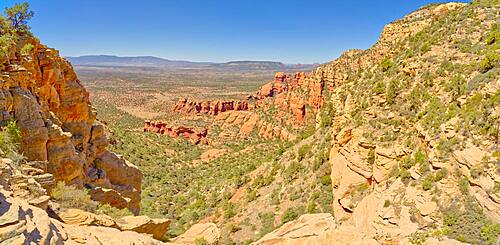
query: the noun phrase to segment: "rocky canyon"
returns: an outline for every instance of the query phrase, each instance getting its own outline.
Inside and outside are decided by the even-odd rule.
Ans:
[[[127,65],[73,65],[56,50],[41,43],[28,29],[2,28],[0,60],[0,244],[497,244],[500,236],[500,123],[500,4],[495,0],[477,0],[466,3],[430,4],[386,25],[375,44],[364,50],[348,50],[332,61],[305,71],[303,66],[287,66],[270,62],[251,62],[251,67],[242,68],[247,62],[176,64],[173,69],[166,60],[161,66],[131,66],[135,62],[129,56]]]

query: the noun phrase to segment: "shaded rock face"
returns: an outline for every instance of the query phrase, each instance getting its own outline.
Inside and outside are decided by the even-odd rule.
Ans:
[[[198,130],[184,126],[174,127],[170,126],[166,123],[162,122],[157,122],[145,121],[144,132],[151,132],[169,136],[175,138],[181,137],[189,141],[194,144],[198,144],[203,141],[206,137],[208,133],[208,129]]]
[[[89,102],[89,94],[81,84],[68,61],[60,57],[57,50],[46,47],[33,38],[21,37],[17,47],[22,47],[28,43],[34,45],[32,51],[28,54],[21,55],[19,50],[14,46],[11,51],[14,55],[7,60],[0,60],[2,64],[2,73],[0,77],[0,123],[4,124],[9,120],[16,120],[17,124],[21,130],[21,152],[31,161],[48,161],[46,172],[52,174],[55,180],[77,185],[81,187],[85,184],[87,188],[94,189],[100,186],[115,190],[118,197],[127,203],[125,207],[129,208],[135,213],[139,212],[141,174],[139,170],[115,169],[115,165],[132,166],[128,163],[117,163],[125,161],[120,159],[105,149],[108,143],[101,126],[96,121],[96,114]],[[131,182],[120,180],[129,175],[134,175]],[[106,176],[122,174],[123,176],[110,178]],[[115,171],[110,175],[107,171]]]
[[[201,101],[196,101],[185,98],[180,98],[176,103],[173,108],[173,112],[194,113],[202,113],[216,116],[220,113],[228,111],[244,111],[249,110],[249,105],[247,101],[222,101],[218,100],[214,101],[209,100]]]

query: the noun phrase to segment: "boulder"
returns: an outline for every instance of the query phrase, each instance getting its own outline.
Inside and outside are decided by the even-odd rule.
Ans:
[[[168,229],[171,220],[165,219],[152,219],[147,216],[127,216],[120,219],[116,220],[116,225],[117,223],[119,229],[123,231],[134,231],[140,233],[148,234],[152,235],[154,239],[160,240],[164,237]]]
[[[215,245],[219,240],[221,235],[218,227],[213,223],[199,223],[194,225],[190,228],[183,234],[173,239],[174,244],[195,244],[197,239],[204,239],[208,244]]]
[[[58,215],[62,222],[66,224],[75,225],[93,226],[97,226],[112,227],[117,228],[116,222],[110,217],[106,215],[97,215],[92,213],[77,209],[69,209],[59,213]]]

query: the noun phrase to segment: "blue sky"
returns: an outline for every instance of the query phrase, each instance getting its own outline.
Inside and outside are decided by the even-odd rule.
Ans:
[[[352,48],[366,49],[377,40],[384,25],[399,18],[427,4],[439,1],[427,0],[360,0],[356,1],[320,0],[185,0],[144,0],[140,1],[122,0],[28,0],[36,14],[31,22],[32,30],[45,44],[59,49],[64,56],[73,56],[89,54],[111,54],[124,56],[151,55],[171,59],[199,61],[262,60],[282,61],[288,63],[303,63],[324,62],[332,60],[345,50]],[[0,0],[0,8],[11,6],[17,0]]]

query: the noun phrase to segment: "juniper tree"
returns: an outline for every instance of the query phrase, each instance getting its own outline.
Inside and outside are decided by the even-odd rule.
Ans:
[[[13,30],[24,32],[29,31],[28,21],[34,16],[34,12],[28,8],[31,6],[26,2],[21,3],[23,4],[18,4],[16,3],[13,7],[9,8],[5,8],[5,14],[7,19],[10,23],[11,26]]]

